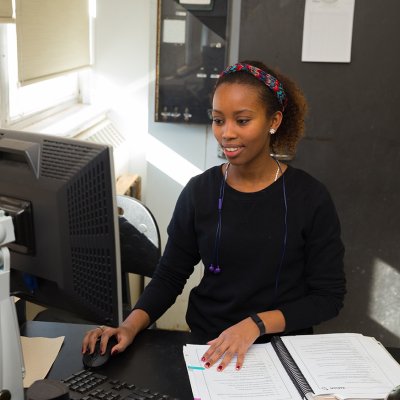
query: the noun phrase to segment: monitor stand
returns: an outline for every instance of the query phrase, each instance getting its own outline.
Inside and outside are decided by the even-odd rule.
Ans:
[[[15,240],[14,234],[13,223],[11,217],[5,216],[4,212],[0,209],[0,394],[5,394],[8,390],[11,394],[11,400],[18,400],[24,398],[23,380],[24,370],[24,366],[18,321],[14,302],[10,295],[10,254],[6,244]]]

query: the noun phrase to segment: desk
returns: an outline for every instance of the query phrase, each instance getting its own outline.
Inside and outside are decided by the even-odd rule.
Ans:
[[[179,398],[183,400],[192,400],[192,393],[183,357],[182,346],[187,343],[197,343],[190,333],[184,332],[157,330],[145,330],[138,335],[133,344],[122,353],[114,357],[103,367],[97,371],[113,378],[127,381],[142,387],[147,387]],[[65,340],[60,352],[47,377],[54,379],[60,379],[67,378],[73,373],[83,369],[81,350],[81,342],[85,332],[94,326],[88,325],[31,321],[27,321],[21,329],[21,335],[33,337],[37,336],[52,337],[65,336]],[[387,348],[393,357],[400,363],[400,348]]]
[[[114,357],[104,366],[97,370],[111,378],[123,380],[144,388],[149,388],[185,400],[193,399],[190,385],[183,357],[182,346],[187,343],[193,343],[190,333],[184,332],[157,330],[150,329],[142,332],[138,335],[133,344],[123,352]],[[58,356],[49,373],[48,378],[57,379],[67,378],[73,373],[83,369],[81,350],[81,342],[85,332],[94,326],[88,325],[31,321],[26,321],[21,330],[21,335],[32,337],[38,336],[49,337],[65,336],[64,343]]]

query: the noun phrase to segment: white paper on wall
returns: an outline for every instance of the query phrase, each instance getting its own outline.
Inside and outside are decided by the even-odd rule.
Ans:
[[[162,41],[166,43],[185,44],[185,35],[186,21],[178,19],[165,19],[163,22],[163,30]]]
[[[351,62],[351,50],[354,10],[355,0],[306,0],[305,7],[303,34],[302,59],[303,62]]]

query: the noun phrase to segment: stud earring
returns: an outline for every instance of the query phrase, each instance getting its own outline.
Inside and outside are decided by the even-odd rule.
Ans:
[[[269,130],[270,135],[271,134],[272,135],[276,133],[276,130],[272,128]]]

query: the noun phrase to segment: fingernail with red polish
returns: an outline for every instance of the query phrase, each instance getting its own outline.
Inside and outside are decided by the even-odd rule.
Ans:
[[[201,359],[202,362],[205,362],[206,360],[207,359],[203,356]]]
[[[114,356],[118,354],[119,352],[117,349],[113,351],[111,355]]]
[[[218,366],[217,371],[220,371],[218,372],[222,371],[223,367],[222,369],[222,366]]]
[[[209,368],[210,367],[210,363],[208,361],[205,365],[206,368]]]
[[[238,371],[242,368],[241,367],[240,365],[237,365],[235,369]]]

